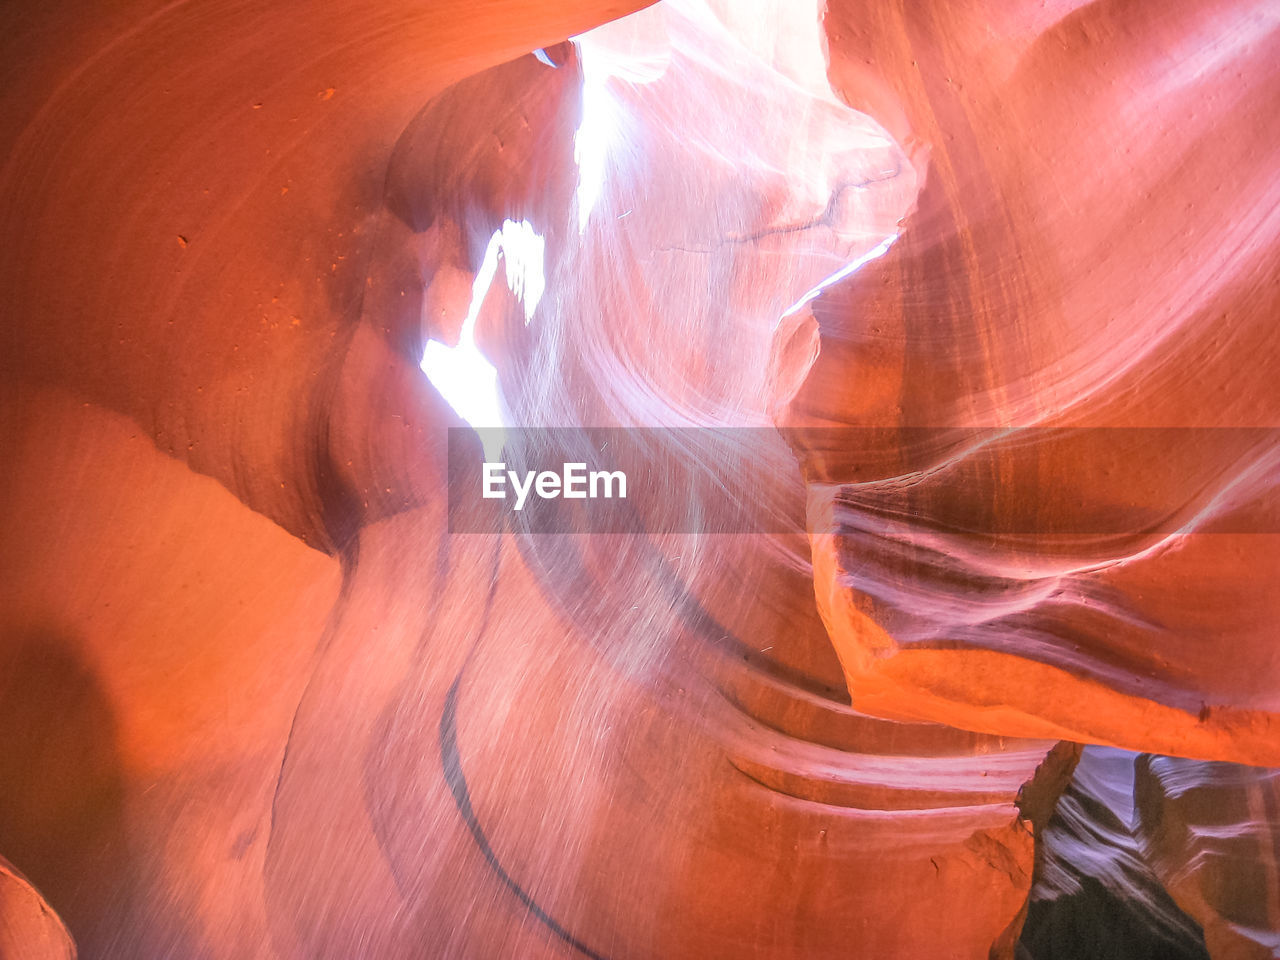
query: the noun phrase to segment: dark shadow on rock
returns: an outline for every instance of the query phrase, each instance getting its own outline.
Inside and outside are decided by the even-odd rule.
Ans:
[[[1072,783],[1059,799],[1054,815],[1038,837],[1037,879],[1018,947],[1017,960],[1210,960],[1199,925],[1180,910],[1139,855],[1129,827],[1101,799],[1079,783]],[[1046,870],[1054,874],[1054,883],[1044,883]]]
[[[107,916],[127,912],[131,892],[123,817],[124,787],[112,708],[95,674],[80,655],[74,640],[54,630],[46,628],[0,633],[0,815],[0,849],[31,880],[66,923],[81,948],[82,959],[97,955],[92,946]]]

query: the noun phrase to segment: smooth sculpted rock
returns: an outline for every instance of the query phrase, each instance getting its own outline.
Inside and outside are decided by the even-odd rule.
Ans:
[[[546,534],[447,536],[446,504],[437,496],[363,526],[353,541],[332,632],[300,708],[281,775],[265,876],[277,950],[309,957],[417,956],[425,941],[447,956],[726,957],[1011,957],[1032,880],[1034,836],[1075,757],[1049,740],[1026,741],[873,717],[850,706],[834,654],[815,607],[803,528],[803,484],[788,450],[771,430],[748,475],[735,478],[707,441],[682,448],[655,429],[651,457],[676,463],[691,484],[672,489],[658,508],[701,511],[701,527],[662,533],[653,514],[625,535],[588,535],[572,522]],[[562,48],[493,68],[439,95],[411,123],[394,151],[377,263],[395,264],[408,300],[418,274],[424,310],[403,307],[395,285],[367,299],[349,359],[351,397],[363,388],[355,351],[416,342],[426,374],[460,417],[509,417],[506,457],[537,438],[515,427],[765,428],[769,347],[776,318],[828,276],[879,246],[913,196],[914,170],[880,127],[834,100],[813,51],[778,49],[723,11],[683,4],[651,10]],[[791,534],[718,537],[717,500],[701,494],[706,480],[736,486],[756,510],[788,517]],[[427,479],[444,473],[443,448],[424,444],[413,459],[380,458],[377,467]],[[760,126],[749,141],[716,118],[724,112],[753,117]],[[419,420],[430,436],[454,419],[440,407]],[[817,11],[796,27],[817,43]],[[480,441],[464,468],[480,482]],[[358,451],[362,419],[341,428]],[[760,17],[795,10],[759,5]]]
[[[816,298],[809,313],[780,328],[774,351],[783,389],[775,412],[805,472],[818,601],[858,708],[886,716],[936,721],[993,733],[1066,738],[1154,752],[1266,765],[1280,765],[1280,676],[1274,654],[1279,591],[1280,396],[1273,373],[1280,348],[1272,329],[1277,306],[1276,140],[1248,118],[1277,109],[1278,22],[1248,3],[1178,2],[1157,9],[1105,2],[1050,10],[976,4],[891,8],[866,17],[861,6],[835,2],[828,13],[833,79],[845,98],[883,121],[920,167],[921,193],[889,250]]]
[[[1272,960],[1280,955],[1280,771],[1222,763],[1206,763],[1174,758],[1143,756],[1137,760],[1135,794],[1138,832],[1146,857],[1180,907],[1203,927],[1205,942],[1212,960]]]
[[[1071,738],[1262,763],[1275,754],[1273,537],[1262,536],[1275,446],[1232,428],[1274,427],[1274,185],[1272,21],[1239,6],[867,6],[678,0],[606,24],[643,3],[386,2],[118,5],[91,12],[56,0],[10,20],[0,40],[16,94],[4,102],[0,278],[12,331],[1,357],[0,446],[10,458],[0,501],[0,842],[90,956],[230,960],[414,960],[429,957],[961,960],[1014,957],[1045,831],[1071,832],[1064,870],[1077,868],[1088,824],[1051,814],[1079,753]],[[657,464],[678,480],[636,507],[625,530],[596,534],[572,511],[552,531],[457,532],[447,479],[501,459],[517,471],[546,449],[537,426],[580,446],[594,427],[628,431],[632,484]],[[938,427],[1139,426],[1173,433],[1004,436],[980,449]],[[1166,880],[1182,908],[1209,927],[1212,917]],[[34,893],[0,887],[0,915]],[[941,460],[919,483],[883,485]],[[1130,853],[1118,829],[1097,839]]]
[[[1085,747],[1072,775],[1072,782],[1059,800],[1045,829],[1038,834],[1037,863],[1028,916],[1020,939],[1031,960],[1208,960],[1200,925],[1180,909],[1146,860],[1134,827],[1134,754],[1107,748]]]
[[[0,857],[0,957],[4,960],[74,960],[77,955],[74,943],[58,916],[23,876],[7,861]]]

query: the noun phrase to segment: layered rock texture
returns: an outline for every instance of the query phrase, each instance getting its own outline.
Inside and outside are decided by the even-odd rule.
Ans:
[[[0,958],[548,958],[1203,959],[1280,957],[1280,504],[1277,194],[1280,20],[1268,4],[711,2],[337,2],[56,3],[4,10],[0,283],[9,324],[0,395],[4,530],[0,551]],[[587,506],[471,530],[450,484],[487,460],[604,455],[607,443],[638,489],[621,524],[600,532]]]

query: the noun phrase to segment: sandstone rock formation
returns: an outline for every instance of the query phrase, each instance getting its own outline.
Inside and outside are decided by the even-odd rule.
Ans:
[[[1277,701],[1277,474],[1275,136],[1277,21],[1266,7],[1227,3],[1028,5],[569,2],[176,4],[132,0],[105,10],[64,2],[3,17],[12,99],[4,106],[0,282],[11,319],[0,401],[5,470],[0,568],[0,810],[0,872],[0,955],[92,958],[887,958],[1268,956],[1275,948]],[[460,533],[449,480],[505,444],[511,459],[598,445],[593,428],[615,430],[622,463],[665,486],[632,502],[626,532],[593,533],[586,512],[551,514],[554,532]]]
[[[1274,314],[1277,271],[1273,137],[1244,118],[1275,108],[1275,20],[1204,4],[1172,4],[1154,26],[1145,11],[1105,3],[1055,11],[1047,24],[1012,16],[997,27],[972,4],[862,18],[852,4],[832,6],[833,77],[852,102],[869,108],[893,96],[900,140],[927,143],[929,175],[892,249],[812,305],[821,348],[781,419],[794,427],[849,426],[836,450],[822,449],[823,431],[797,434],[810,487],[819,601],[856,698],[888,713],[1028,736],[1056,736],[1205,758],[1280,765],[1274,648],[1277,480]],[[857,59],[876,51],[874,70]]]
[[[29,882],[6,861],[0,858],[0,956],[17,960],[68,960],[76,956],[75,948],[65,928],[53,911]]]
[[[1280,827],[1280,772],[1223,763],[1205,763],[1176,758],[1143,756],[1137,762],[1136,798],[1139,834],[1149,862],[1179,905],[1203,927],[1206,945],[1214,958],[1271,958],[1280,951],[1280,876],[1277,872],[1276,850]]]

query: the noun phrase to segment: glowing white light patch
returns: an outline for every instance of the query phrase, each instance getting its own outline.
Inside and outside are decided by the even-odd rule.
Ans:
[[[848,277],[863,265],[884,255],[898,238],[898,234],[893,234],[862,256],[843,267],[823,280],[800,297],[793,305],[783,312],[781,316],[785,317],[795,313],[818,296],[828,287]]]
[[[672,56],[666,25],[665,4],[656,5],[571,38],[577,49],[582,76],[582,111],[580,124],[574,135],[574,158],[579,174],[575,200],[580,234],[584,232],[592,211],[601,196],[607,178],[610,148],[623,140],[625,113],[608,86],[612,80],[633,86],[653,82],[664,74]]]
[[[479,350],[475,342],[475,326],[481,305],[493,281],[502,244],[502,230],[493,234],[487,246],[482,265],[473,283],[471,300],[456,347],[450,347],[433,340],[427,342],[420,365],[429,380],[459,416],[474,428],[504,426],[496,369]],[[480,431],[486,459],[495,460],[500,459],[502,443],[500,431]]]
[[[611,72],[605,60],[585,38],[579,38],[578,45],[582,76],[582,111],[580,124],[574,135],[574,160],[579,172],[576,196],[579,232],[584,232],[591,213],[603,189],[606,176],[606,162],[609,144],[614,135],[613,106],[607,83]]]
[[[473,283],[471,298],[456,348],[432,340],[427,342],[420,366],[430,381],[459,416],[475,429],[501,427],[505,425],[496,369],[481,352],[475,342],[475,327],[481,307],[496,275],[499,258],[503,261],[505,278],[509,288],[523,305],[526,325],[530,321],[545,290],[545,241],[527,221],[506,220],[489,240],[482,263]],[[503,443],[502,431],[480,430],[487,460],[499,460]]]
[[[500,245],[508,287],[523,304],[526,326],[530,321],[545,290],[545,241],[526,220],[517,223],[506,219],[500,232]]]

